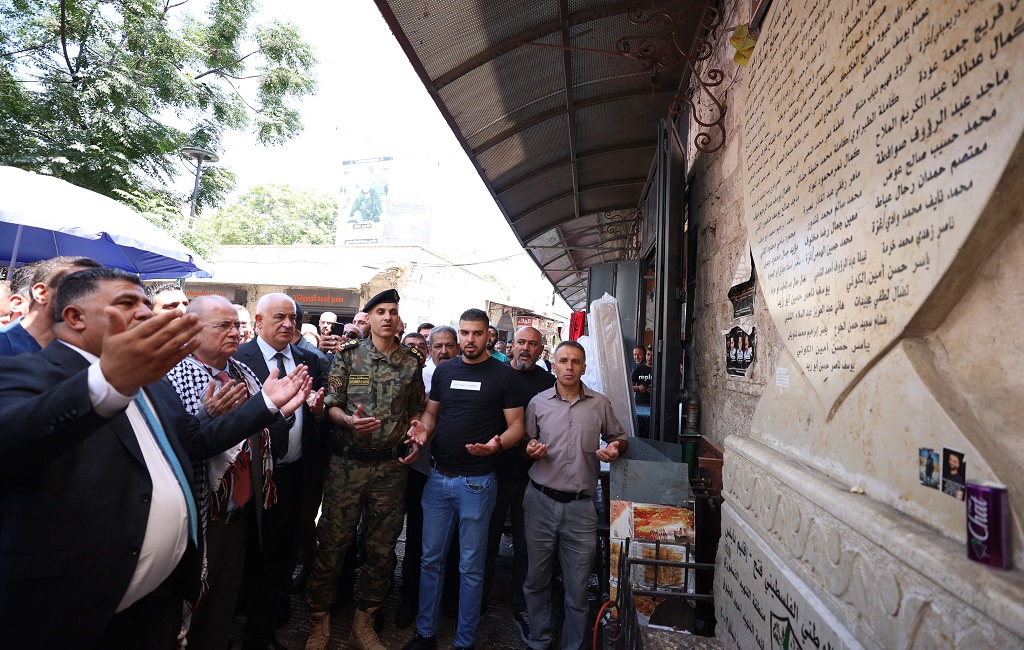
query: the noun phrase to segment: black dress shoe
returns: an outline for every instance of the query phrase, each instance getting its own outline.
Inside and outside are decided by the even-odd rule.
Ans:
[[[437,646],[436,636],[424,637],[417,632],[409,642],[404,646],[402,650],[436,650]]]
[[[311,562],[298,565],[293,575],[291,589],[292,593],[297,593],[305,590],[307,581],[311,571]]]
[[[407,597],[403,597],[400,602],[395,615],[395,626],[399,629],[404,629],[410,626],[414,621],[418,612],[418,605],[415,599]]]

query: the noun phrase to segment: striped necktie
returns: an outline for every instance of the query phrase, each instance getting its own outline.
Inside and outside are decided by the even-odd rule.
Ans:
[[[191,489],[189,485],[182,467],[175,453],[159,420],[153,411],[140,390],[134,399],[135,403],[144,417],[147,424],[172,470],[184,495],[188,513],[189,533],[193,543],[198,545],[197,528],[198,520],[196,506]]]

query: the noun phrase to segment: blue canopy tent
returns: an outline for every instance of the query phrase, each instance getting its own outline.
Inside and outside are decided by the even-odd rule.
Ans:
[[[127,206],[107,197],[56,178],[0,165],[0,266],[8,266],[8,271],[20,265],[57,256],[87,256],[106,266],[120,268],[137,273],[144,279],[195,277],[212,277],[211,266],[164,231]]]

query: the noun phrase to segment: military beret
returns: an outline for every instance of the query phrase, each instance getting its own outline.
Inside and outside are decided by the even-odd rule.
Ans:
[[[363,308],[362,311],[369,313],[373,308],[379,304],[386,303],[393,303],[398,304],[400,300],[398,292],[394,289],[388,289],[377,294],[368,301]]]

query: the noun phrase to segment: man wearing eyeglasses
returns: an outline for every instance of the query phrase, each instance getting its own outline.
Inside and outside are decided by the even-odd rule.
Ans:
[[[198,648],[224,648],[227,644],[243,572],[246,547],[246,518],[255,518],[257,528],[261,528],[263,510],[274,503],[271,478],[273,466],[271,447],[286,445],[289,426],[285,419],[270,427],[252,431],[248,438],[211,458],[193,463],[194,480],[199,492],[200,520],[205,532],[206,573],[203,582],[208,586],[192,615],[188,633],[189,645]],[[223,415],[260,391],[263,385],[249,367],[232,358],[238,349],[241,337],[237,309],[220,295],[195,298],[187,307],[186,314],[196,314],[203,329],[196,337],[200,347],[170,370],[168,378],[189,414],[196,415],[201,421]]]

